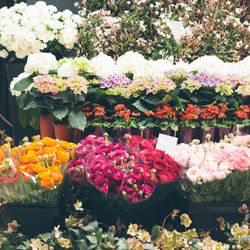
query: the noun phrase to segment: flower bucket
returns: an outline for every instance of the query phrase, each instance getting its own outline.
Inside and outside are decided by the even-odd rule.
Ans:
[[[165,130],[160,130],[160,132],[159,133],[167,135],[172,136],[172,132],[173,132],[170,127]]]
[[[61,209],[58,207],[51,207],[35,206],[29,205],[25,206],[20,206],[12,204],[7,204],[4,208],[4,214],[6,219],[10,222],[16,220],[21,226],[17,230],[30,237],[38,235],[38,234],[52,231],[53,229],[58,223],[60,216]]]
[[[40,134],[42,138],[45,137],[55,138],[54,128],[52,123],[52,119],[50,115],[49,114],[45,115],[41,114],[40,123]]]
[[[192,142],[193,138],[193,128],[189,127],[179,127],[178,134],[179,134],[178,137],[178,143],[184,143],[188,144]]]
[[[225,221],[230,223],[231,224],[241,221],[244,219],[244,215],[243,215],[238,212],[238,208],[242,206],[243,203],[231,202],[222,202],[220,203],[191,203],[188,205],[186,213],[190,215],[192,222],[191,226],[197,228],[201,228],[205,230],[209,230],[210,229],[214,226],[216,225],[216,219],[220,217],[224,217]],[[249,203],[246,205],[250,205]]]
[[[66,124],[54,124],[55,138],[62,140],[64,140],[70,142],[73,140],[73,129],[68,127]]]
[[[223,140],[225,135],[227,135],[231,133],[232,131],[232,127],[227,127],[225,128],[218,128],[217,131],[217,137],[218,141]]]
[[[216,132],[215,128],[211,128],[208,130],[200,129],[200,134],[199,138],[201,143],[206,142],[207,142],[207,140],[206,135],[209,134],[211,135],[210,141],[214,141],[215,137],[215,130]]]

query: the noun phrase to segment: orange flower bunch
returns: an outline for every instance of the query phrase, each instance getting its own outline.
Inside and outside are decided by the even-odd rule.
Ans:
[[[226,116],[225,112],[228,111],[227,103],[220,103],[216,106],[217,105],[210,105],[205,108],[202,108],[201,111],[201,115],[200,115],[202,119],[213,119],[217,118],[221,119],[222,118],[226,118]]]
[[[173,108],[168,105],[170,104],[165,104],[161,106],[158,106],[157,108],[155,113],[154,111],[154,116],[161,119],[167,119],[172,118],[174,120],[178,119],[176,117],[177,112]]]
[[[49,189],[62,183],[63,175],[61,170],[66,164],[73,156],[73,151],[76,146],[74,143],[70,143],[65,141],[59,141],[46,137],[41,140],[39,136],[35,136],[33,142],[26,142],[21,146],[11,149],[11,157],[15,159],[17,163],[17,170],[21,172],[25,180],[29,180],[32,176],[39,180],[42,187]]]
[[[125,122],[128,122],[129,118],[130,120],[131,111],[124,106],[126,105],[120,104],[119,104],[115,106],[114,109],[117,112],[114,115],[114,117],[124,117]]]
[[[243,119],[247,119],[249,115],[250,111],[249,107],[246,105],[241,105],[240,107],[239,105],[239,109],[238,111],[234,111],[234,114],[239,118]]]
[[[199,117],[200,112],[201,112],[200,108],[196,105],[190,104],[188,104],[188,106],[184,113],[182,112],[183,111],[179,112],[180,118],[182,121],[185,120],[197,120]]]

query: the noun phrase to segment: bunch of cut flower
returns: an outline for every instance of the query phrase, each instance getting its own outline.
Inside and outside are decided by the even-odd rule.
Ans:
[[[24,142],[22,146],[16,147],[11,149],[10,144],[12,138],[7,138],[7,143],[1,146],[0,151],[2,155],[5,155],[0,162],[0,196],[8,203],[20,205],[28,204],[37,205],[46,205],[53,206],[57,204],[64,186],[63,178],[67,163],[72,156],[75,144],[63,141],[59,141],[46,137],[42,139],[38,136],[34,136],[32,142],[28,142],[28,138],[24,138]]]
[[[155,148],[157,141],[156,139],[143,139],[142,137],[128,134],[124,135],[125,142],[112,142],[108,140],[108,135],[104,133],[105,138],[92,135],[88,136],[78,144],[74,153],[76,158],[69,162],[67,172],[71,181],[80,185],[84,185],[85,193],[87,197],[95,202],[104,204],[115,207],[143,207],[152,205],[167,196],[172,189],[174,181],[178,180],[180,176],[179,168],[177,164],[170,156]]]
[[[199,144],[199,140],[194,140],[190,145],[186,144],[181,144],[177,146],[177,149],[172,156],[181,167],[181,178],[178,184],[178,189],[183,196],[192,202],[198,203],[201,202],[221,202],[225,201],[236,202],[249,201],[250,199],[249,177],[250,171],[250,149],[245,146],[236,146],[232,144],[235,139],[231,136],[226,138],[218,143],[209,142],[210,135],[207,133],[208,142],[204,144]]]

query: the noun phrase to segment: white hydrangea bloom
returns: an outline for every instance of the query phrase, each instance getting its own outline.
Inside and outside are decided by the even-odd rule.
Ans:
[[[38,72],[42,74],[48,74],[50,70],[57,70],[57,62],[56,58],[53,54],[49,53],[36,53],[28,56],[28,59],[24,69],[26,73],[30,74],[30,75],[34,73],[34,72]]]
[[[94,69],[94,73],[99,76],[104,78],[107,77],[112,74],[118,72],[118,70],[117,66],[115,62],[112,58],[112,57],[106,55],[102,53],[100,53],[100,54],[92,59],[91,58],[91,62],[92,64]]]
[[[119,72],[124,74],[129,72],[133,73],[135,77],[140,76],[144,73],[144,69],[143,71],[144,65],[147,61],[142,55],[137,52],[130,51],[128,52],[118,58],[117,61],[118,70]]]
[[[73,60],[71,60],[67,61],[68,62],[62,64],[58,69],[58,75],[62,77],[76,76],[78,73],[78,69],[73,62]]]
[[[17,58],[23,58],[31,54],[40,52],[46,48],[49,41],[53,41],[55,39],[67,49],[72,49],[78,38],[78,27],[82,21],[81,17],[77,15],[73,15],[72,11],[66,10],[62,12],[57,12],[57,8],[52,5],[46,5],[46,3],[42,1],[38,1],[35,5],[28,5],[24,3],[17,4],[10,8],[3,7],[0,11],[0,45],[8,52],[15,52]],[[6,56],[6,53],[1,53],[0,56],[2,57]]]

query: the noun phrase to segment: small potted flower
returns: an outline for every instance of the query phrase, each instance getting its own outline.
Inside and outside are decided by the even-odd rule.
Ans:
[[[42,53],[44,54],[34,54],[29,57],[25,69],[26,73],[21,74],[18,78],[13,81],[11,85],[11,93],[17,96],[17,102],[22,113],[27,116],[21,116],[21,121],[24,126],[29,122],[36,125],[41,115],[49,115],[53,118],[55,125],[55,135],[57,138],[72,141],[72,128],[84,130],[86,123],[86,118],[84,114],[81,110],[85,103],[85,98],[87,93],[89,82],[83,75],[87,75],[89,77],[87,70],[91,71],[90,63],[86,58],[64,59],[58,63],[54,55]],[[58,130],[57,129],[63,130],[65,137],[61,137],[61,135],[57,134]],[[44,60],[49,60],[50,63],[44,66]],[[49,136],[53,137],[53,134],[42,134],[42,136]],[[77,66],[78,71],[74,71]],[[66,131],[69,134],[66,136]]]

